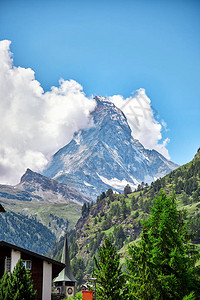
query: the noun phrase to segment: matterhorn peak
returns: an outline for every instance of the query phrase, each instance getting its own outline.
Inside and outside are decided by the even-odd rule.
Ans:
[[[141,182],[150,183],[156,179],[165,175],[179,166],[168,160],[155,150],[151,150],[145,149],[141,143],[133,138],[130,127],[124,114],[115,104],[105,97],[97,96],[95,98],[97,105],[95,109],[91,114],[93,118],[94,126],[84,130],[79,131],[74,137],[71,142],[55,153],[51,161],[42,174],[46,176],[67,184],[82,193],[96,200],[97,196],[104,191],[110,188],[117,192],[122,192],[127,183],[134,189]]]

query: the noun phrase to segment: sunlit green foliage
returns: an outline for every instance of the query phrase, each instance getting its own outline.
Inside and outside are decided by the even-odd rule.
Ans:
[[[107,238],[104,243],[99,250],[99,259],[95,258],[95,263],[96,267],[93,271],[93,276],[97,278],[97,292],[98,300],[114,300],[119,299],[117,300],[123,299],[122,291],[125,281],[125,277],[121,270],[120,261],[120,257],[115,247],[111,243]]]
[[[187,234],[186,225],[184,221],[185,213],[177,210],[176,204],[174,196],[168,197],[161,191],[159,196],[153,201],[153,205],[150,216],[147,220],[143,221],[143,229],[141,235],[141,241],[128,248],[129,259],[127,259],[127,266],[130,273],[129,284],[130,299],[142,299],[146,300],[157,299],[161,300],[168,299],[182,299],[193,292],[196,298],[199,293],[200,289],[199,267],[196,266],[199,254],[195,246],[189,243]]]

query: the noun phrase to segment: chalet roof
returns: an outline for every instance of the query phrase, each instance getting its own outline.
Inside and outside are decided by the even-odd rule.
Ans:
[[[54,279],[59,273],[60,272],[64,269],[65,265],[65,264],[62,263],[54,260],[45,256],[39,254],[23,248],[17,246],[13,244],[8,243],[4,241],[0,241],[0,253],[1,251],[1,247],[5,247],[16,250],[31,256],[34,257],[39,258],[37,259],[42,260],[52,264],[52,275]]]
[[[68,243],[67,242],[67,236],[64,242],[64,245],[63,250],[61,262],[65,264],[65,268],[62,270],[58,276],[54,281],[54,282],[63,281],[71,281],[76,282],[76,279],[75,279],[73,274],[71,270],[69,255]]]

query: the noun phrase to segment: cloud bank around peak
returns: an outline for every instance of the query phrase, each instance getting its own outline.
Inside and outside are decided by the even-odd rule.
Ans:
[[[52,87],[50,91],[44,92],[40,84],[35,78],[35,73],[31,68],[15,67],[13,63],[12,54],[10,50],[11,41],[5,40],[0,42],[0,116],[1,124],[0,137],[1,141],[0,146],[0,184],[15,184],[19,182],[20,178],[27,168],[37,171],[41,171],[46,165],[50,157],[63,146],[70,142],[75,132],[81,129],[85,129],[92,125],[91,112],[96,108],[96,103],[94,99],[86,97],[80,84],[73,80],[66,81],[61,79],[58,87]],[[161,129],[166,125],[163,121],[162,125],[155,120],[151,105],[151,101],[146,95],[144,90],[140,88],[135,95],[125,100],[122,96],[116,95],[109,98],[113,103],[123,111],[126,116],[132,131],[133,137],[138,139],[146,148],[155,149],[162,153],[164,156],[169,157],[166,147],[168,139],[161,143],[159,143],[162,138]]]
[[[110,101],[114,103],[117,107],[121,109],[125,115],[131,129],[133,138],[138,139],[146,149],[155,149],[167,158],[170,159],[168,151],[166,147],[169,140],[168,138],[161,142],[162,138],[162,132],[163,127],[166,131],[166,124],[162,119],[161,124],[155,119],[153,109],[151,105],[151,101],[146,94],[144,89],[140,88],[142,89],[137,90],[135,94],[131,97],[124,99],[121,95],[116,95],[109,97]]]
[[[93,99],[87,98],[83,92],[82,86],[73,80],[65,81],[61,79],[59,83],[59,87],[52,87],[51,90],[45,93],[39,83],[35,78],[34,71],[29,68],[15,67],[13,64],[12,54],[10,51],[10,40],[0,41],[0,113],[1,125],[0,136],[1,140],[0,147],[0,183],[13,184],[18,183],[21,176],[28,167],[36,171],[40,170],[47,164],[49,156],[66,144],[72,139],[74,132],[87,127],[91,124],[90,113],[95,109],[96,103]]]

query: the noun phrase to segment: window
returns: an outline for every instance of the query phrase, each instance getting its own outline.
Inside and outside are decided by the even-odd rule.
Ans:
[[[63,286],[63,281],[57,281],[59,282],[54,282],[54,283],[56,287],[59,286]]]
[[[31,270],[32,265],[30,260],[23,260],[23,263],[26,269]]]
[[[5,272],[7,270],[9,273],[11,270],[11,257],[7,257],[6,255],[5,262]]]
[[[75,286],[75,282],[69,281],[65,281],[65,286]]]

